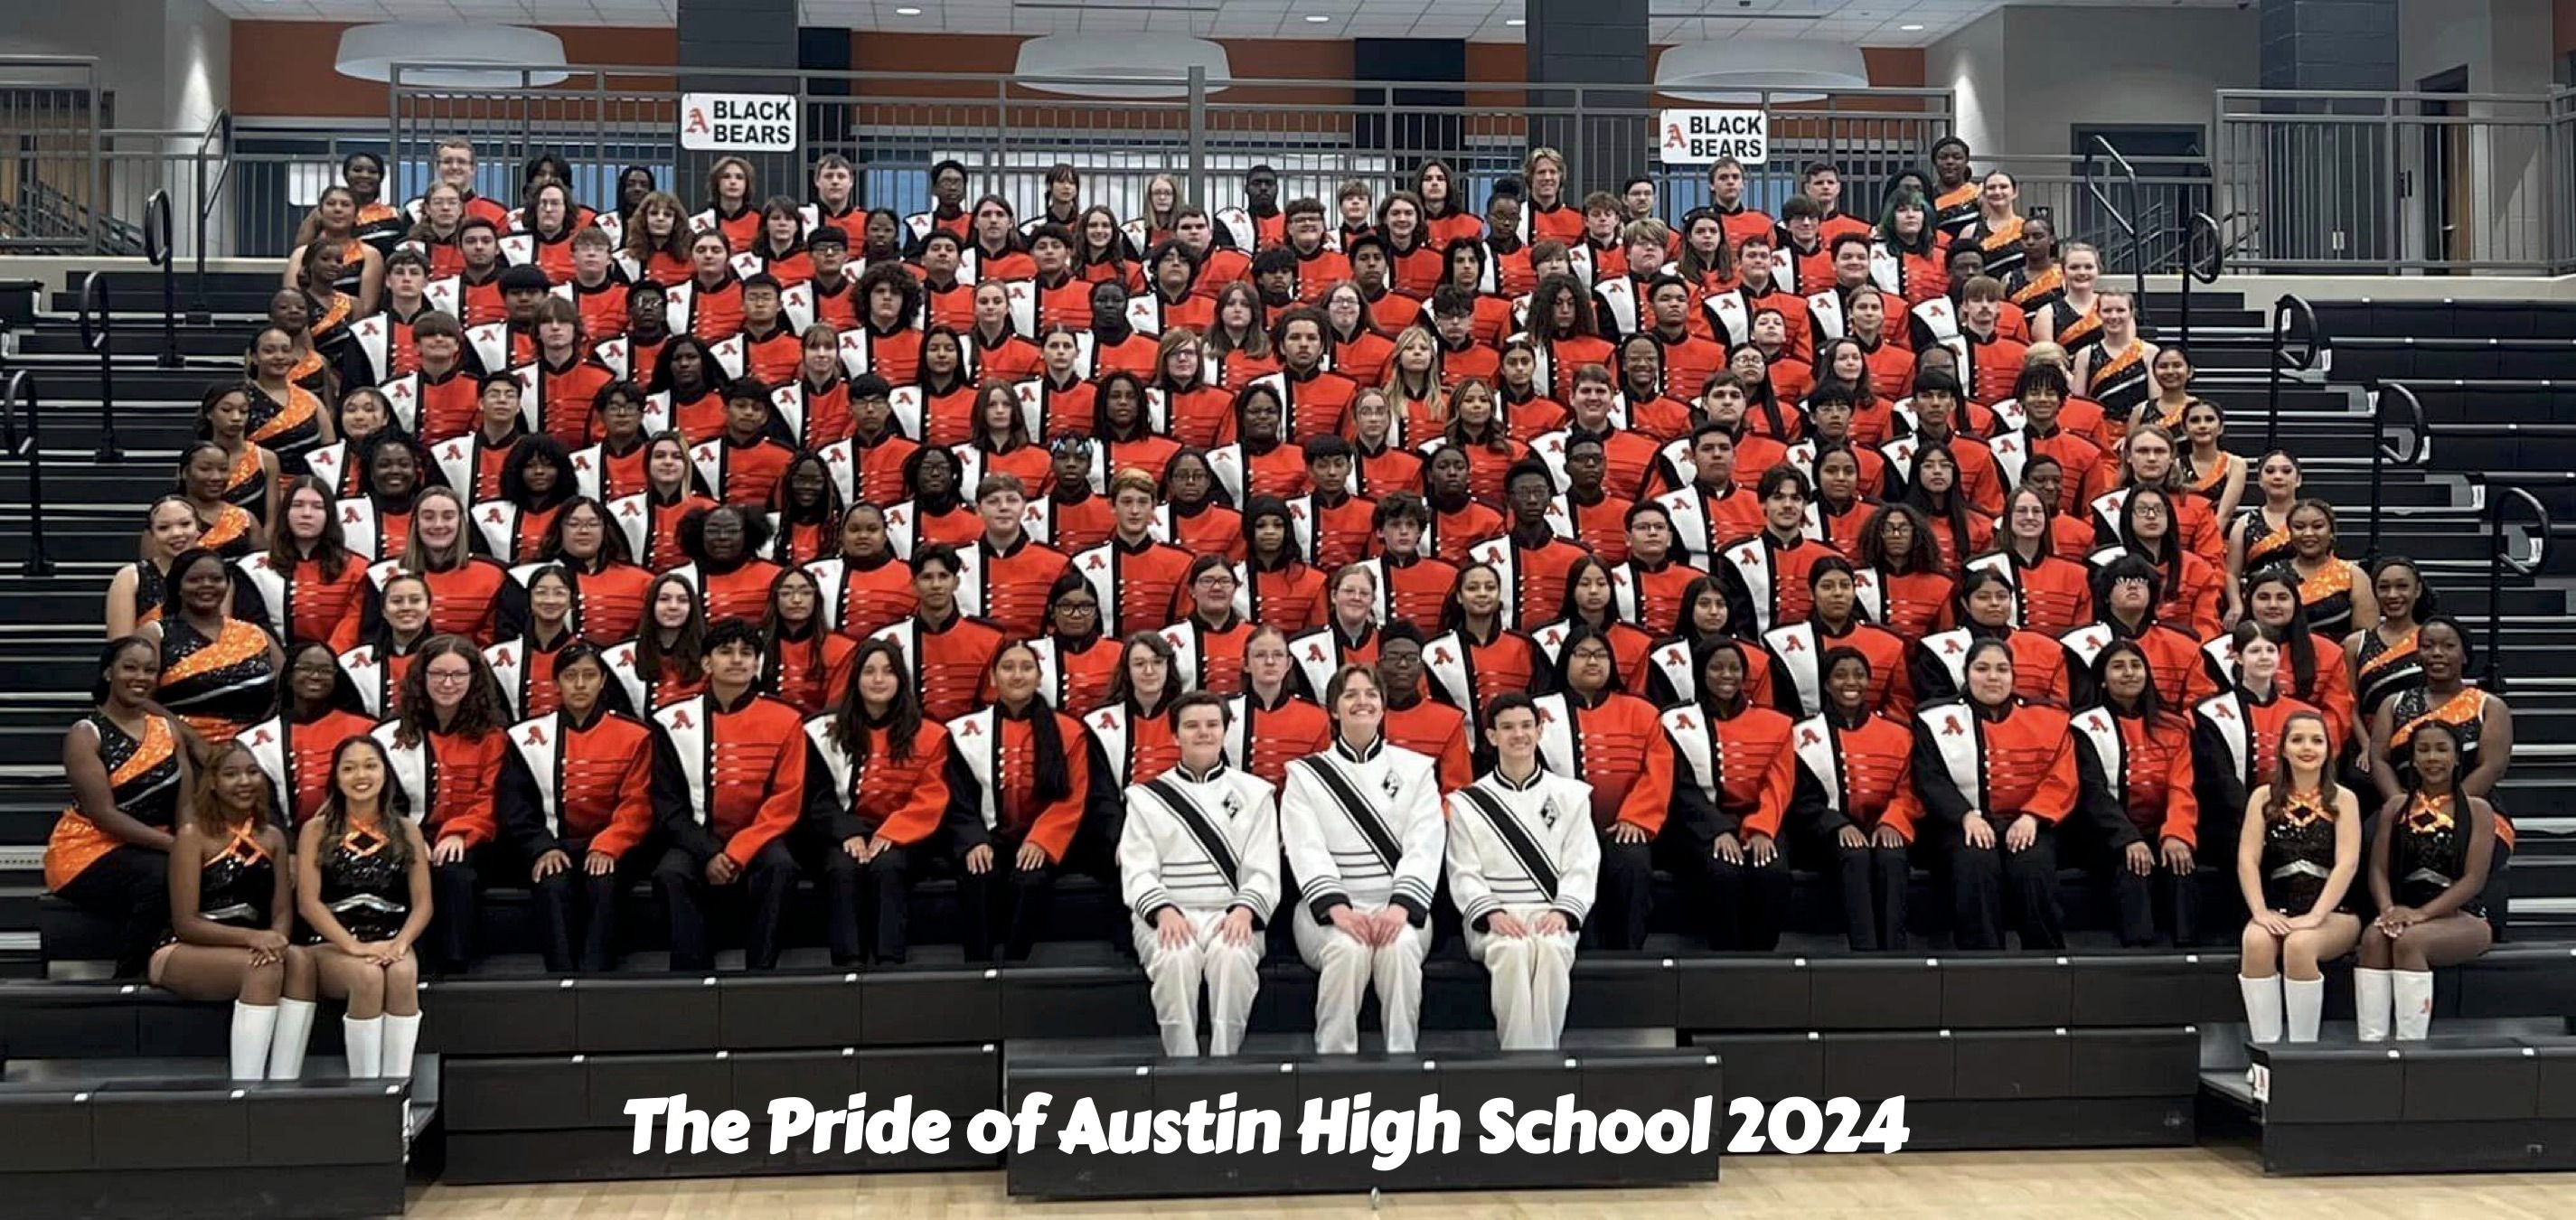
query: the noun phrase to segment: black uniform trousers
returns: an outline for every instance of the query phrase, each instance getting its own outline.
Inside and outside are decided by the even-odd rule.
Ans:
[[[2057,876],[2056,826],[2043,820],[2032,846],[2017,852],[2006,850],[2005,837],[2017,815],[1988,818],[1994,833],[1994,846],[1978,849],[1967,844],[1961,824],[1930,821],[1918,830],[1943,865],[1952,897],[1954,946],[1963,950],[2002,950],[2008,897],[2012,923],[2025,950],[2064,948],[2063,923]]]
[[[1756,865],[1748,854],[1742,863],[1731,863],[1715,855],[1709,843],[1669,822],[1652,848],[1652,857],[1683,886],[1711,948],[1720,951],[1766,951],[1776,948],[1787,916],[1791,881],[1785,850],[1776,852],[1768,864]]]
[[[774,970],[781,948],[780,931],[798,867],[783,834],[762,847],[729,885],[715,886],[705,878],[705,862],[687,849],[673,846],[662,853],[652,873],[655,891],[663,903],[670,930],[670,965],[674,971],[704,971],[712,968],[714,951],[707,916],[709,907],[719,902],[743,907],[747,916],[744,948],[747,969]]]
[[[91,913],[118,923],[117,978],[145,978],[151,955],[162,942],[171,925],[167,885],[169,853],[129,843],[110,848],[54,893]]]

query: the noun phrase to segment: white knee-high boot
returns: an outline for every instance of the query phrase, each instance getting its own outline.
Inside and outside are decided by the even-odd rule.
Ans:
[[[415,1013],[407,1016],[389,1014],[384,1017],[384,1032],[381,1075],[388,1078],[409,1078],[412,1073],[422,1014]]]
[[[2357,967],[2354,972],[2355,1006],[2358,1040],[2366,1042],[2384,1042],[2390,1038],[2393,997],[2393,974],[2392,970]]]
[[[2306,980],[2290,979],[2284,976],[2284,983],[2287,1035],[2291,1043],[2313,1043],[2317,1041],[2321,1023],[2325,981],[2321,978]]]
[[[272,1080],[295,1080],[300,1078],[316,1010],[314,1001],[282,998],[279,1003],[275,1034],[269,1049],[268,1078]]]
[[[264,1079],[269,1050],[279,1016],[279,1009],[273,1005],[255,1005],[236,999],[230,1030],[229,1076],[233,1081],[258,1081]]]
[[[2249,1039],[2256,1043],[2271,1043],[2279,1041],[2282,1035],[2284,1007],[2280,979],[2278,975],[2259,978],[2239,977],[2249,1028]]]
[[[2422,1040],[2428,1036],[2434,988],[2434,976],[2431,971],[2392,971],[2394,1033],[2397,1040]]]
[[[375,1078],[381,1075],[385,1027],[385,1018],[379,1017],[366,1019],[343,1018],[344,1039],[349,1077],[357,1079]]]

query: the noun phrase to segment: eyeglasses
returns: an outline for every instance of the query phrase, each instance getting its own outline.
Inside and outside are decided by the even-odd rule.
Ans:
[[[1080,614],[1097,614],[1100,608],[1096,603],[1082,602],[1059,602],[1056,609],[1061,612],[1070,612]]]
[[[426,680],[432,683],[453,685],[467,682],[472,676],[470,671],[443,671],[431,670],[426,673]]]

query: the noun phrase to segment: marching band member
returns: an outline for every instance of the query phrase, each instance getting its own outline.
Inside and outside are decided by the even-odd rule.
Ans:
[[[1124,822],[1118,843],[1119,871],[1138,955],[1148,976],[1165,1055],[1193,1058],[1198,1052],[1197,1021],[1202,979],[1208,996],[1211,1057],[1231,1056],[1240,1048],[1259,984],[1263,926],[1280,898],[1280,847],[1277,806],[1272,785],[1226,762],[1227,702],[1221,695],[1203,691],[1182,695],[1169,709],[1170,733],[1178,741],[1179,761],[1172,769],[1124,789]]]
[[[1320,1054],[1351,1054],[1358,1050],[1357,1018],[1364,992],[1375,986],[1388,1054],[1409,1054],[1415,1046],[1421,991],[1421,964],[1430,944],[1430,911],[1443,859],[1446,831],[1432,760],[1383,740],[1384,698],[1377,677],[1364,665],[1346,663],[1334,672],[1324,691],[1334,724],[1332,745],[1290,765],[1280,813],[1281,836],[1292,871],[1301,880],[1300,910],[1291,921],[1300,956],[1318,972],[1316,1042]]]
[[[1538,706],[1527,694],[1505,694],[1486,709],[1483,719],[1497,765],[1474,783],[1448,797],[1447,878],[1464,923],[1469,953],[1487,968],[1498,1035],[1504,1050],[1555,1050],[1563,1028],[1579,932],[1592,904],[1601,848],[1588,816],[1594,796],[1588,783],[1550,772],[1540,761],[1542,722]]]

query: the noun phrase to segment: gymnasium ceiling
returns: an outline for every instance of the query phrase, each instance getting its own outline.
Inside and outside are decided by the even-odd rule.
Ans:
[[[1519,43],[1522,0],[941,0],[800,0],[805,24],[877,31],[1025,34],[1151,32],[1229,38],[1421,37]],[[2007,0],[1651,0],[1649,38],[1659,43],[1747,37],[1807,39],[1873,46],[1926,46],[2004,5]],[[370,22],[397,20],[455,20],[554,25],[652,26],[672,24],[679,0],[211,0],[217,8],[238,19]],[[2243,7],[2235,0],[2049,0],[2055,5],[2077,7]]]

